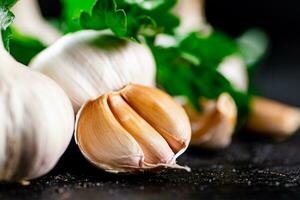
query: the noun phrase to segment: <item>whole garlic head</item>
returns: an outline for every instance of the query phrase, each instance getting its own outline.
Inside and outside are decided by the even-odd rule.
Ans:
[[[75,138],[83,155],[92,163],[96,166],[110,172],[133,172],[167,167],[176,168],[184,168],[176,164],[176,158],[184,152],[188,146],[191,136],[191,127],[187,116],[183,108],[179,105],[167,94],[157,89],[133,84],[130,84],[118,91],[107,93],[93,100],[88,101],[80,110],[77,115],[75,134]]]
[[[32,68],[40,71],[55,80],[66,92],[70,98],[76,111],[88,100],[108,92],[120,89],[129,83],[136,83],[148,86],[154,86],[156,70],[155,63],[151,52],[146,45],[114,37],[112,34],[106,31],[102,32],[90,30],[86,30],[64,36],[55,43],[40,54],[34,59],[30,65]]]
[[[1,46],[0,55],[0,149],[0,181],[6,181],[11,182],[36,178],[45,174],[53,168],[66,149],[72,137],[74,124],[74,112],[70,100],[60,87],[52,80],[40,73],[33,71],[18,63],[5,51],[3,46]]]

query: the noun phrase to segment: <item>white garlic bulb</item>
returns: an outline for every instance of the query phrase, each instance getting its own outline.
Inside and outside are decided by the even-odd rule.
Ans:
[[[246,92],[248,91],[249,81],[247,68],[245,63],[242,57],[238,55],[230,55],[232,56],[225,57],[218,67],[218,71],[227,79],[228,79],[235,88],[239,91]]]
[[[76,112],[82,104],[88,100],[108,92],[120,89],[129,83],[136,83],[149,86],[154,86],[156,70],[155,63],[151,51],[145,45],[123,39],[116,38],[110,33],[106,31],[99,32],[99,31],[87,30],[67,35],[61,38],[51,46],[42,52],[31,62],[30,66],[34,69],[38,70],[55,80],[65,91],[69,96]]]
[[[177,30],[178,35],[184,35],[190,32],[195,32],[202,31],[200,32],[209,34],[212,30],[212,28],[207,22],[205,14],[205,0],[178,0],[176,5],[174,9],[174,13],[180,18],[180,25]]]
[[[5,50],[2,44],[0,46],[0,141],[0,181],[6,181],[10,182],[24,180],[28,180],[39,177],[50,171],[55,165],[66,149],[72,137],[74,125],[74,112],[70,100],[61,88],[55,82],[44,75],[37,72],[33,71],[14,60]]]
[[[75,134],[76,141],[82,153],[92,164],[109,172],[133,172],[157,169],[158,168],[177,168],[190,169],[176,164],[176,158],[182,154],[188,147],[191,137],[191,127],[187,116],[183,108],[173,100],[173,98],[158,89],[143,86],[134,84],[130,84],[118,91],[107,93],[93,100],[88,101],[80,110],[77,115]]]
[[[13,26],[15,27],[24,34],[37,38],[45,45],[49,45],[56,41],[60,36],[61,38],[61,33],[49,24],[43,17],[39,8],[39,6],[37,0],[24,0],[20,1],[14,6],[12,10],[15,15],[15,20],[14,18]]]

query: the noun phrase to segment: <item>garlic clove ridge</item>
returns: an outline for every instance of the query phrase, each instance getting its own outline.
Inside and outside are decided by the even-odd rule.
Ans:
[[[171,142],[172,137],[166,139],[160,131],[164,121],[163,119],[159,125],[155,120],[155,126],[136,110],[136,108],[122,95],[134,89],[135,96],[140,96],[145,91],[147,91],[148,87],[131,84],[116,92],[107,93],[93,100],[88,101],[80,110],[77,115],[75,134],[76,142],[84,156],[92,163],[96,166],[110,172],[133,172],[158,169],[167,167],[171,168],[190,169],[176,164],[176,158],[186,149],[190,139],[191,129],[189,125],[180,136],[190,135],[185,138],[179,138],[187,146],[181,146],[182,149],[174,150],[171,145],[178,141]],[[177,110],[178,120],[181,116],[182,123],[189,123],[187,116],[181,107],[178,105],[172,108]],[[148,101],[152,101],[152,98],[148,98],[143,108],[145,112],[157,112],[151,107],[147,107]],[[164,100],[162,102],[173,104],[172,97],[168,98],[171,102]],[[176,123],[179,121],[171,121],[169,118],[168,123]],[[158,102],[151,102],[155,107]],[[150,91],[159,89],[150,88]],[[178,138],[173,137],[175,141]],[[160,116],[162,119],[165,115]],[[149,90],[147,94],[150,95]]]

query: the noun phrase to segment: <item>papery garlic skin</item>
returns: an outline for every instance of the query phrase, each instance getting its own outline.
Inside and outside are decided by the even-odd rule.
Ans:
[[[75,131],[75,136],[76,142],[84,156],[94,165],[107,171],[116,173],[121,172],[135,172],[169,167],[172,168],[182,168],[189,169],[176,164],[176,158],[184,152],[188,146],[191,138],[191,129],[188,118],[182,107],[173,101],[171,97],[165,93],[157,89],[133,84],[129,84],[124,88],[119,91],[107,93],[93,100],[88,101],[80,110],[77,115]],[[173,109],[168,113],[168,108]]]
[[[136,83],[148,86],[154,86],[156,70],[155,63],[151,51],[145,45],[122,39],[118,39],[106,31],[102,32],[90,30],[86,30],[64,36],[55,43],[40,54],[31,62],[30,66],[34,69],[38,70],[55,80],[63,88],[70,98],[76,112],[87,100],[95,98],[104,93],[120,89],[129,83]]]
[[[192,129],[192,134],[191,145],[208,149],[213,149],[211,150],[226,148],[231,142],[232,136],[234,132],[237,121],[237,107],[233,99],[230,95],[226,93],[222,93],[216,100],[212,100],[202,99],[200,102],[203,110],[200,112],[195,110],[188,102],[186,98],[182,97],[176,97],[177,102],[183,105],[189,117],[191,123]]]
[[[70,100],[61,88],[55,82],[44,75],[37,72],[33,71],[18,63],[5,52],[1,48],[0,57],[0,133],[0,181],[6,181],[11,182],[34,179],[43,175],[50,171],[55,165],[68,146],[72,136],[74,125],[74,112]]]

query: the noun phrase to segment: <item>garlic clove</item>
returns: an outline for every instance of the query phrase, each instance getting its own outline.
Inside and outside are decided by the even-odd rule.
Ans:
[[[80,117],[77,126],[75,135],[77,144],[85,157],[95,165],[106,170],[111,172],[118,171],[123,172],[126,168],[133,169],[139,169],[143,161],[144,154],[141,148],[135,140],[120,124],[114,116],[108,104],[108,95],[104,95],[93,101],[89,101],[83,106],[82,110],[78,113]]]
[[[151,125],[165,138],[171,147],[174,152],[177,153],[181,150],[187,148],[190,141],[190,124],[187,116],[183,108],[176,103],[170,96],[163,92],[157,89],[146,87],[139,85],[130,84],[121,91],[121,94],[128,104]]]
[[[150,164],[163,163],[171,164],[175,161],[173,161],[174,154],[168,144],[160,134],[153,128],[141,117],[129,106],[121,96],[117,94],[109,95],[109,101],[108,101],[112,111],[119,122],[131,135],[138,142],[142,149],[144,153],[145,157],[145,162]]]
[[[221,94],[216,103],[215,108],[213,112],[212,117],[214,117],[214,120],[212,120],[210,127],[208,131],[209,132],[211,136],[208,140],[204,141],[201,145],[205,148],[216,149],[224,148],[228,146],[231,142],[232,136],[235,130],[235,128],[237,121],[237,109],[236,105],[234,101],[230,95],[226,93],[222,93],[224,94]],[[197,140],[192,138],[192,143]]]
[[[189,168],[180,166],[176,164],[176,159],[180,154],[184,152],[188,145],[189,139],[183,143],[186,144],[176,151],[171,148],[171,144],[176,142],[170,143],[171,139],[176,140],[171,137],[166,139],[160,131],[165,125],[165,120],[161,120],[161,123],[155,123],[156,127],[151,123],[142,115],[123,97],[123,93],[134,88],[140,88],[135,92],[135,96],[140,96],[145,90],[148,96],[153,94],[149,92],[147,87],[130,84],[124,88],[116,92],[107,93],[93,100],[87,102],[79,111],[77,115],[75,137],[77,143],[84,156],[95,165],[109,172],[130,172],[150,170],[169,167],[189,170]],[[175,104],[177,107],[172,108],[180,111],[172,114],[180,115],[177,117],[182,119],[182,123],[187,123],[187,129],[183,130],[190,139],[191,130],[188,119],[180,106]],[[156,112],[157,110],[147,107],[147,102],[142,109],[148,112]],[[163,103],[171,103],[164,100],[166,94],[162,97],[154,95],[155,98],[161,98]],[[153,106],[157,107],[159,100],[156,102],[152,102]],[[159,89],[150,88],[154,93]],[[160,116],[161,119],[168,115],[164,114]],[[177,121],[172,122],[177,124]]]
[[[130,83],[135,83],[150,86],[155,86],[155,81],[156,69],[154,59],[150,50],[146,45],[127,40],[114,37],[113,34],[107,31],[100,31],[86,30],[70,34],[64,36],[48,48],[35,57],[30,64],[31,67],[45,74],[57,82],[66,92],[72,101],[75,112],[89,99],[93,99],[107,92],[118,90]]]
[[[251,104],[251,111],[246,125],[248,129],[254,131],[263,135],[269,136],[280,139],[285,138],[295,133],[300,127],[300,109],[295,107],[290,106],[276,101],[260,97],[253,97]]]
[[[181,101],[190,119],[192,127],[192,132],[191,145],[211,149],[218,149],[227,147],[231,143],[231,139],[234,132],[237,119],[237,108],[235,103],[231,96],[226,93],[222,93],[216,101],[203,99],[199,102],[202,106],[203,110],[201,113],[197,111],[190,105],[186,102]]]

